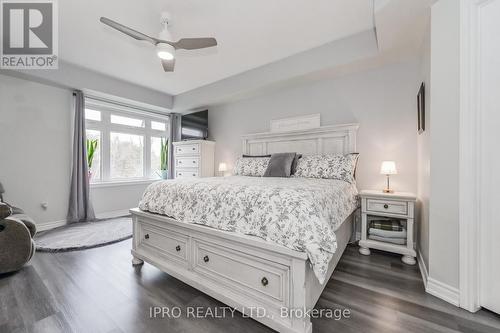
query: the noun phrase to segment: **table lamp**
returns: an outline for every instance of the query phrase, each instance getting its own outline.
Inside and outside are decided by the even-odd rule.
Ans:
[[[381,165],[380,173],[387,176],[387,186],[388,187],[383,190],[384,193],[392,193],[395,191],[391,189],[390,188],[390,175],[394,175],[397,174],[396,163],[393,161],[383,161]]]
[[[227,171],[227,167],[226,163],[222,162],[220,163],[219,164],[218,170],[220,174],[220,175],[224,176],[226,171]]]

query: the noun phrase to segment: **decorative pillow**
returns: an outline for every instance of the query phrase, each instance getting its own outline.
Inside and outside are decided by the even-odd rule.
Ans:
[[[297,168],[298,160],[302,158],[302,154],[296,154],[294,159],[292,163],[291,170],[291,175],[294,175],[296,172]]]
[[[242,157],[237,160],[235,164],[234,171],[234,175],[249,176],[262,177],[266,170],[270,160],[270,157]]]
[[[290,177],[291,174],[292,164],[296,157],[296,153],[276,153],[271,156],[268,166],[264,174],[264,177]]]
[[[297,170],[295,174],[296,177],[317,178],[323,178],[343,180],[350,183],[354,183],[354,174],[359,154],[355,153],[345,155],[337,154],[316,155],[304,156],[298,160],[297,166]]]

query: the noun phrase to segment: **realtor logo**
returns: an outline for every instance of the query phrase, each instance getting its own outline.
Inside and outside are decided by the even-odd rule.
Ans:
[[[1,35],[0,67],[11,69],[57,69],[58,64],[57,31],[57,5],[56,0],[33,0],[29,1],[13,0],[0,0],[1,8]]]

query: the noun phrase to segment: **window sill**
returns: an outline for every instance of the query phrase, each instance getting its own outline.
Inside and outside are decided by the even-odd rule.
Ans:
[[[150,184],[156,181],[161,180],[159,179],[146,179],[145,180],[141,180],[119,181],[114,181],[102,182],[90,183],[90,188],[102,188],[113,187],[132,186],[137,185]]]

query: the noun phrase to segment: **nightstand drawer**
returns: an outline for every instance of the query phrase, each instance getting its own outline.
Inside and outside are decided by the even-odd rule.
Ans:
[[[373,212],[392,213],[390,214],[408,215],[408,206],[407,202],[395,201],[385,200],[367,199],[366,207],[366,211]]]

